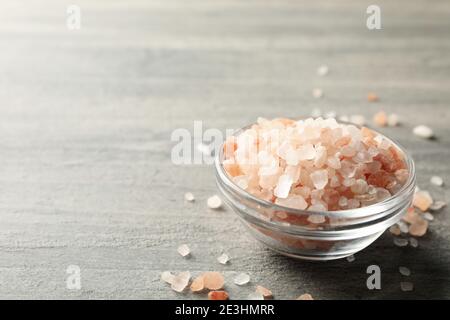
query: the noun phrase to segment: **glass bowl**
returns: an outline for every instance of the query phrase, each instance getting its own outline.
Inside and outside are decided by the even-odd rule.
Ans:
[[[224,157],[224,149],[222,145],[215,158],[215,165],[216,183],[226,202],[238,215],[243,223],[254,237],[271,249],[284,255],[300,259],[313,260],[326,260],[339,259],[352,255],[368,246],[373,242],[388,228],[399,221],[411,205],[415,189],[415,171],[414,162],[402,146],[375,130],[370,129],[385,138],[395,146],[404,157],[409,175],[408,179],[399,191],[392,196],[374,204],[365,207],[347,210],[318,212],[288,208],[273,203],[256,197],[236,185],[225,170],[222,164]],[[251,126],[236,131],[233,136],[237,136]],[[314,215],[314,219],[309,218]]]

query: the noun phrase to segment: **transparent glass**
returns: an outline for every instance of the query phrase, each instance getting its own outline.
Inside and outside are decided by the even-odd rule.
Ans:
[[[380,202],[361,208],[337,211],[317,212],[287,208],[256,197],[237,186],[229,176],[222,165],[224,158],[223,146],[215,157],[215,169],[217,185],[223,196],[226,203],[237,213],[241,220],[253,236],[268,247],[284,255],[300,259],[315,260],[326,260],[339,259],[352,255],[368,246],[373,242],[388,228],[400,220],[411,204],[415,188],[415,170],[414,163],[403,147],[396,142],[377,132],[395,145],[403,155],[409,172],[408,180],[396,194]],[[312,215],[317,215],[322,217],[315,221],[324,221],[320,223],[312,223],[307,219]],[[249,127],[245,127],[234,134],[236,136]]]

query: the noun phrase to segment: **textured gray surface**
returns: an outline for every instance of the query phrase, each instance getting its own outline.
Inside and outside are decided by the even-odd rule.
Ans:
[[[438,174],[450,183],[450,37],[450,3],[446,1],[381,1],[383,30],[369,31],[365,26],[365,10],[372,1],[240,1],[234,0],[204,1],[73,1],[82,8],[82,30],[69,32],[66,27],[66,1],[10,1],[0,3],[0,298],[205,298],[201,296],[175,294],[158,279],[162,270],[189,270],[194,274],[208,270],[219,270],[225,273],[231,298],[245,298],[256,283],[269,287],[278,298],[290,299],[307,292],[320,299],[343,298],[450,298],[450,238],[448,208],[439,213],[417,249],[393,247],[390,234],[384,235],[370,247],[357,255],[355,262],[340,261],[321,263],[294,261],[271,252],[252,240],[230,211],[207,212],[205,199],[216,192],[211,166],[173,166],[170,160],[172,130],[180,127],[192,130],[193,120],[203,120],[205,128],[236,128],[251,122],[258,116],[296,116],[308,114],[315,107],[344,114],[360,113],[369,117],[380,108],[400,114],[403,126],[383,131],[406,146],[416,160],[419,186],[430,190],[437,199],[449,199],[449,189],[429,186],[430,175]],[[382,270],[382,291],[368,291],[365,270],[369,264],[378,264]],[[80,265],[83,289],[72,292],[65,287],[68,265]],[[412,126],[423,123],[430,125],[439,137],[436,141],[422,141],[411,135]],[[401,265],[410,267],[415,291],[402,293],[398,285],[402,278],[396,269]],[[249,272],[253,284],[239,289],[230,282],[238,271]],[[192,259],[184,259],[177,255],[176,247],[187,242],[193,251]],[[219,265],[215,259],[224,250],[233,259],[228,266]],[[314,71],[321,64],[330,65],[330,75],[319,78]],[[326,98],[315,101],[310,94],[313,87],[322,87]],[[382,97],[379,103],[369,104],[365,97],[370,90]],[[192,204],[184,203],[183,196],[186,191],[192,191],[198,200]]]

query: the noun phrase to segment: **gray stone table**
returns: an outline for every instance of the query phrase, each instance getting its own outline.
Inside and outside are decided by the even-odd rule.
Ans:
[[[405,145],[416,160],[418,183],[437,199],[449,201],[449,188],[430,186],[429,177],[440,174],[450,185],[450,1],[377,1],[381,8],[382,30],[367,30],[366,9],[373,1],[213,0],[107,1],[74,0],[81,10],[81,30],[67,29],[67,1],[49,0],[35,1],[7,0],[0,3],[0,298],[72,299],[79,298],[197,299],[206,297],[176,293],[160,281],[160,272],[190,270],[194,275],[210,269],[224,272],[232,299],[245,298],[257,283],[270,288],[278,299],[290,299],[308,291],[317,299],[450,298],[449,209],[439,212],[418,248],[395,248],[390,234],[385,234],[353,261],[311,262],[293,260],[271,252],[251,238],[229,208],[216,213],[206,209],[206,199],[217,192],[211,165],[177,166],[171,162],[171,133],[177,128],[193,129],[194,120],[202,120],[204,128],[237,128],[262,117],[309,115],[314,108],[339,114],[363,114],[369,119],[380,109],[399,114],[403,126],[382,130]],[[382,290],[371,291],[366,288],[366,268],[373,263],[382,268]],[[81,290],[70,290],[66,287],[67,267],[76,264],[81,270]],[[401,292],[398,266],[411,268],[414,292]],[[421,140],[410,133],[417,124],[431,125],[438,139],[432,141]],[[249,272],[253,281],[249,286],[238,288],[231,283],[236,272]],[[193,253],[190,259],[181,258],[175,250],[180,243],[188,243]],[[215,258],[224,251],[230,255],[232,263],[223,267]],[[331,69],[327,77],[317,77],[316,68],[324,63]],[[314,99],[310,93],[316,86],[324,89],[324,99]],[[182,199],[186,191],[194,192],[197,201],[188,204]],[[367,92],[378,93],[379,103],[367,103]]]

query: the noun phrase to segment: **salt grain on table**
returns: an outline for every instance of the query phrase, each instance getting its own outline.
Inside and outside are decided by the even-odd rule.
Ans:
[[[418,237],[420,237],[426,234],[428,227],[428,221],[427,221],[423,219],[421,220],[419,220],[410,225],[409,230],[410,235]]]
[[[405,292],[413,291],[414,287],[413,283],[409,282],[401,282],[400,285],[401,290]]]
[[[321,89],[317,88],[313,90],[312,93],[313,97],[319,99],[317,98],[322,98],[323,96],[323,91]]]
[[[209,198],[208,198],[207,202],[207,206],[212,209],[219,209],[222,205],[222,200],[216,195],[213,196]]]
[[[208,293],[208,299],[211,300],[228,300],[229,298],[229,296],[227,292],[225,291],[212,291]]]
[[[328,66],[324,65],[321,65],[317,70],[317,74],[320,76],[324,76],[328,74],[329,73],[329,69]]]
[[[190,192],[186,192],[184,196],[185,200],[191,202],[195,200],[195,199],[194,195]]]
[[[413,130],[413,134],[421,138],[428,139],[430,139],[434,137],[434,133],[433,133],[432,129],[424,125],[418,125],[420,126],[416,126]]]
[[[229,256],[228,255],[224,253],[225,254],[220,255],[217,259],[217,260],[220,264],[224,264],[224,265],[228,263],[229,259]]]
[[[374,115],[373,120],[376,125],[380,127],[385,127],[388,123],[388,119],[386,114],[384,111],[380,111]]]
[[[409,243],[411,247],[416,248],[418,247],[419,243],[417,239],[411,237],[410,239],[409,237]]]
[[[256,287],[256,292],[261,294],[267,301],[267,299],[271,299],[273,298],[273,294],[272,294],[271,290],[268,289],[259,285],[257,286]]]
[[[167,271],[164,271],[161,275],[161,280],[169,284],[173,284],[172,283],[174,279],[175,275],[174,276],[171,272]]]
[[[375,93],[368,93],[367,98],[368,101],[371,102],[376,102],[380,99],[379,98]]]
[[[203,275],[201,275],[196,278],[195,278],[191,284],[190,288],[192,292],[196,293],[204,291],[205,288],[204,283],[204,279]]]
[[[356,260],[355,259],[354,255],[351,255],[346,258],[348,262],[352,262]]]
[[[445,207],[446,205],[447,204],[443,201],[436,201],[428,208],[432,211],[438,211]]]
[[[173,278],[171,285],[171,287],[174,291],[179,292],[181,292],[188,286],[191,276],[189,271],[184,271],[186,272],[181,272]]]
[[[203,274],[204,287],[210,290],[218,290],[223,288],[224,284],[224,279],[221,273],[217,272],[207,272]]]
[[[411,272],[407,267],[400,266],[399,269],[400,274],[402,274],[404,276],[410,276]]]
[[[248,295],[248,300],[264,300],[264,296],[259,292],[253,292]]]
[[[443,186],[444,182],[442,178],[442,177],[437,176],[433,176],[432,178],[431,176],[430,182],[435,185],[438,186]]]
[[[190,250],[188,246],[189,245],[183,244],[179,246],[177,250],[180,255],[184,257],[186,257],[190,255]]]
[[[239,273],[234,279],[234,283],[241,286],[246,284],[249,283],[250,279],[250,276],[248,274],[244,273]]]
[[[306,293],[307,294],[303,294],[299,296],[296,300],[314,300],[313,298],[310,294]]]
[[[395,245],[399,247],[404,247],[408,245],[408,240],[403,238],[394,238],[393,242],[394,244]]]

